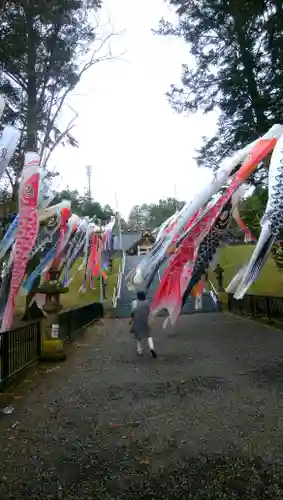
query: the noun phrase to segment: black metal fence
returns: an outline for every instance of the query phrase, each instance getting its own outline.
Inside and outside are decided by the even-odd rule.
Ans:
[[[35,321],[27,324],[23,326],[0,333],[0,386],[4,385],[10,378],[31,364],[39,358],[41,354],[41,325],[40,321]],[[93,303],[78,308],[72,309],[62,312],[59,316],[60,338],[65,341],[71,341],[74,339],[76,332],[96,320],[103,317],[104,313],[103,305],[100,303]]]
[[[283,297],[276,297],[265,295],[252,295],[248,294],[244,296],[242,300],[236,300],[233,296],[233,294],[228,294],[228,310],[231,312],[236,312],[255,318],[265,318],[272,322],[276,321],[279,322],[283,322]]]
[[[2,385],[7,382],[7,380],[32,363],[40,356],[41,350],[41,337],[40,322],[38,321],[17,328],[0,333],[0,368],[1,375],[0,384]]]
[[[60,338],[64,341],[72,341],[77,331],[83,328],[98,319],[103,318],[104,314],[104,309],[102,303],[91,303],[84,306],[68,310],[63,312],[59,314],[59,332]]]

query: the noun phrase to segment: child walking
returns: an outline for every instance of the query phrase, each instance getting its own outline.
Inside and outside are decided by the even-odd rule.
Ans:
[[[142,340],[147,339],[150,351],[153,358],[157,357],[154,347],[153,340],[150,333],[149,319],[150,309],[150,305],[143,290],[137,293],[137,299],[138,300],[134,301],[133,308],[131,314],[132,318],[130,322],[131,326],[131,331],[134,335],[137,343],[137,355],[143,355]]]

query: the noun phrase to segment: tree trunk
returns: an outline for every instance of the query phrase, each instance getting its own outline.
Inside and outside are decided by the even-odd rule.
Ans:
[[[283,11],[282,0],[274,0],[273,5],[276,9],[272,17],[272,28],[269,27],[269,49],[271,53],[271,59],[273,68],[273,72],[274,71],[278,70],[278,66],[282,60],[281,49],[281,44],[278,38],[278,33],[281,33],[283,25]]]
[[[33,0],[28,0],[26,8],[26,21],[28,44],[27,76],[27,140],[25,150],[36,152],[37,150],[37,91],[36,68],[36,34],[34,28],[34,10],[32,6]],[[32,290],[26,297],[25,312],[24,316],[26,320],[29,320],[29,310],[30,302],[35,294],[33,286]],[[38,285],[37,280],[36,281],[36,285]]]
[[[34,10],[32,4],[34,0],[29,0],[26,10],[26,19],[28,43],[27,79],[27,136],[26,151],[37,151],[37,89],[36,66],[36,33],[34,29]]]
[[[237,36],[237,40],[241,57],[241,61],[244,67],[243,76],[247,83],[247,88],[250,99],[255,121],[256,131],[259,135],[263,134],[269,129],[269,124],[264,112],[265,107],[265,103],[259,92],[254,74],[255,63],[252,52],[249,49],[248,39],[247,38],[245,32],[244,24],[241,19],[241,13],[236,11],[233,15],[234,19],[235,32]]]

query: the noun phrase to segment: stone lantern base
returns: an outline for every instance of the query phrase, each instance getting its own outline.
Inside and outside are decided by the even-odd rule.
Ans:
[[[41,359],[51,361],[66,360],[66,355],[63,342],[59,337],[54,337],[52,333],[52,325],[59,325],[59,313],[63,307],[60,303],[60,295],[69,291],[68,287],[63,287],[61,283],[55,282],[45,282],[38,289],[38,293],[44,293],[46,296],[45,302],[43,309],[45,316],[42,320],[42,350]]]

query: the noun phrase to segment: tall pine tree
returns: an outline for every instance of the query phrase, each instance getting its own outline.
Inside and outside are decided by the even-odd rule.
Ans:
[[[23,152],[27,150],[38,151],[43,160],[47,161],[54,148],[59,144],[77,146],[77,141],[72,134],[73,120],[63,129],[59,123],[60,113],[67,96],[76,86],[84,72],[95,63],[110,57],[107,43],[112,33],[107,34],[102,40],[95,14],[101,5],[101,0],[16,0],[3,2],[1,13],[0,50],[0,91],[6,98],[7,105],[4,116],[4,122],[16,125],[22,131],[22,138],[18,151],[11,164],[8,174],[14,191],[17,192],[17,184],[23,163]],[[78,116],[74,112],[74,119]]]
[[[173,84],[168,96],[174,109],[180,112],[195,112],[199,110],[208,113],[213,110],[217,110],[219,114],[217,135],[203,138],[203,145],[198,152],[197,161],[199,165],[210,167],[216,166],[221,159],[266,132],[270,126],[276,122],[282,122],[283,96],[282,86],[283,76],[282,54],[279,47],[283,45],[283,15],[279,21],[278,17],[282,9],[282,2],[278,0],[170,0],[171,5],[176,6],[179,17],[179,24],[175,27],[162,19],[158,33],[164,35],[172,34],[182,37],[188,44],[196,62],[193,68],[183,64],[182,84],[179,88]]]

